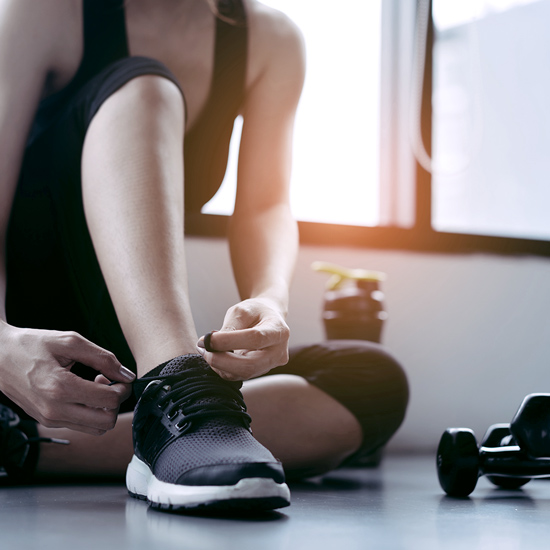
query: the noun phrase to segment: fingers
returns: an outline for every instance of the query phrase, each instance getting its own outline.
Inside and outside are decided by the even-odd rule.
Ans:
[[[94,382],[97,383],[108,386],[112,384],[112,382],[104,376],[101,374],[99,374],[95,377]]]
[[[234,353],[224,352],[208,352],[205,350],[201,350],[202,355],[212,368],[218,374],[223,378],[229,380],[248,380],[266,373],[277,366],[285,365],[288,361],[288,346],[275,346],[261,350],[249,351],[238,351]]]
[[[53,428],[59,428],[63,427],[92,435],[101,435],[114,428],[117,420],[118,409],[114,410],[94,409],[81,405],[70,404],[59,408],[58,410],[53,407],[45,411],[35,417],[42,426]],[[67,421],[65,417],[70,417],[72,421]]]
[[[271,370],[272,366],[265,356],[265,353],[256,351],[248,351],[250,352],[230,353],[213,353],[207,360],[215,372],[224,379],[231,380],[247,380],[253,378]]]
[[[100,435],[113,428],[116,422],[120,404],[131,395],[131,385],[125,384],[108,385],[110,380],[99,374],[94,382],[83,379],[65,369],[60,369],[54,377],[50,378],[50,384],[43,386],[35,414],[31,414],[45,427],[65,427],[93,435]]]
[[[256,327],[239,330],[226,330],[216,331],[209,333],[210,338],[202,337],[199,339],[198,346],[211,352],[229,351],[238,350],[260,350],[282,344],[287,344],[289,337],[289,330],[287,324],[277,323],[268,323],[266,322]]]
[[[122,366],[114,354],[98,346],[75,332],[64,332],[62,333],[57,333],[51,344],[51,351],[60,361],[62,365],[66,366],[71,365],[75,362],[79,362],[93,368],[111,380],[126,383],[130,383],[135,379],[135,375],[129,370]]]
[[[45,427],[64,427],[95,435],[99,435],[114,427],[120,404],[131,395],[131,381],[136,377],[121,365],[113,354],[108,352],[74,332],[45,331],[33,329],[18,329],[8,343],[13,343],[8,355],[12,368],[8,369],[1,365],[8,375],[2,378],[2,392]],[[77,361],[91,366],[100,372],[94,382],[82,379],[69,370]],[[110,380],[119,382],[111,387]]]
[[[212,336],[217,331],[213,331],[209,333],[208,333],[203,337],[199,340],[200,347],[205,349],[206,351],[211,352],[215,352],[219,351],[212,346],[211,340]]]
[[[223,328],[200,338],[197,344],[197,349],[214,370],[223,378],[231,380],[247,380],[265,373],[277,366],[283,365],[288,362],[288,343],[290,334],[288,326],[280,313],[259,300],[249,299],[236,305],[229,309],[224,320]]]
[[[111,386],[109,380],[99,374],[94,382],[83,379],[70,373],[72,377],[70,384],[67,384],[62,398],[65,402],[82,405],[93,408],[112,410],[118,410],[121,404],[131,395],[132,387],[130,384],[116,384]]]
[[[28,411],[41,425],[54,428],[65,427],[94,435],[100,435],[113,428],[115,424],[120,404],[128,394],[128,388],[118,389],[94,382],[83,380],[69,371],[63,371],[67,373],[66,377],[57,377],[57,381],[36,395],[36,400]],[[82,397],[82,392],[95,390],[91,399],[86,396]],[[88,403],[92,402],[93,406],[76,402],[79,399]]]

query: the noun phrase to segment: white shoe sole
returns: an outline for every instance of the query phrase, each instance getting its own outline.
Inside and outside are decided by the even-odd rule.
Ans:
[[[238,508],[266,510],[284,507],[290,505],[290,491],[285,482],[280,484],[269,478],[244,478],[234,485],[214,486],[194,486],[178,485],[164,482],[157,479],[146,464],[134,455],[127,469],[126,476],[126,483],[129,493],[134,497],[148,500],[153,507],[172,510],[203,508],[223,509],[228,508]]]

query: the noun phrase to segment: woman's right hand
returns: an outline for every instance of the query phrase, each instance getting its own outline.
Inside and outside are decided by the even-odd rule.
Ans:
[[[94,435],[101,435],[114,427],[120,405],[131,395],[131,382],[136,378],[133,373],[121,365],[114,355],[94,344],[77,333],[17,328],[0,322],[0,391],[45,427],[64,427]],[[87,365],[100,373],[94,381],[85,380],[70,371],[71,367],[77,362]],[[110,386],[108,381],[115,381],[121,383]]]

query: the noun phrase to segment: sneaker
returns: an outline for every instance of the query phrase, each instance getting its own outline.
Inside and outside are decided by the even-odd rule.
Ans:
[[[162,365],[138,381],[138,386],[148,382],[135,408],[133,423],[134,455],[127,469],[126,482],[129,493],[135,497],[148,500],[153,507],[168,510],[212,509],[217,510],[232,509],[267,510],[288,506],[290,502],[290,494],[281,463],[251,435],[250,422],[240,389],[242,383],[225,381],[214,372],[200,355],[184,355]]]
[[[39,453],[39,446],[41,442],[68,444],[67,440],[39,437],[36,422],[32,420],[23,420],[9,407],[0,404],[0,484],[23,484],[31,481],[35,471]]]

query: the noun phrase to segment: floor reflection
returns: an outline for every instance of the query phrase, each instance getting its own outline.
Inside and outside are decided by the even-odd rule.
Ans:
[[[126,517],[127,531],[131,541],[146,546],[148,542],[152,545],[162,545],[166,548],[175,547],[180,549],[207,550],[228,550],[253,548],[261,540],[261,550],[280,550],[286,546],[288,518],[283,512],[268,512],[247,515],[239,514],[214,515],[202,516],[194,514],[169,513],[151,508],[146,502],[128,497],[126,504]]]

